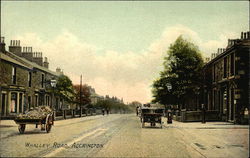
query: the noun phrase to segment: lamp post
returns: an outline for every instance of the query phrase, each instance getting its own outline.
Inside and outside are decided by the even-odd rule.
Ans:
[[[55,93],[54,88],[56,87],[57,81],[55,80],[51,80],[50,82],[52,89],[52,106],[53,112],[55,110],[56,111],[55,107],[54,94]],[[53,114],[54,114],[54,120],[56,116],[56,115],[55,111]]]
[[[82,76],[81,74],[80,81],[80,117],[82,117]]]
[[[170,124],[172,123],[172,117],[171,104],[167,112],[167,123]],[[172,85],[168,83],[167,86],[169,93],[172,88]]]
[[[167,83],[167,88],[169,92],[171,91],[172,87],[173,86],[169,83]]]

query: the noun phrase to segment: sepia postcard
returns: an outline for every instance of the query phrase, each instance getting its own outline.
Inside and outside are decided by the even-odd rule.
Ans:
[[[144,0],[140,1],[128,0],[108,1],[82,0],[59,0],[31,1],[1,0],[0,5],[1,10],[0,41],[0,157],[122,157],[149,158],[153,157],[166,158],[209,158],[218,157],[249,158],[250,59],[249,1],[245,0],[239,1],[154,1]]]

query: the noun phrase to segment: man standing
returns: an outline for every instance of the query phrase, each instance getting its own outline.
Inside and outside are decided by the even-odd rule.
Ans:
[[[103,117],[105,114],[105,109],[103,107],[102,111]]]

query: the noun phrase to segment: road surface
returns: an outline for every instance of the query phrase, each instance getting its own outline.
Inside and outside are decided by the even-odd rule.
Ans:
[[[248,157],[249,143],[249,139],[248,126],[233,125],[224,123],[209,123],[205,124],[197,123],[187,123],[173,122],[173,124],[167,124],[164,117],[164,125],[162,129],[157,127],[152,128],[150,127],[142,128],[138,117],[133,114],[112,114],[108,116],[101,116],[101,115],[72,119],[56,121],[50,133],[43,132],[40,128],[36,129],[34,125],[26,126],[25,134],[19,134],[17,127],[14,123],[7,125],[2,122],[0,140],[1,138],[0,149],[1,157],[18,157],[22,156],[29,157],[114,157],[203,157],[237,157],[241,158]]]

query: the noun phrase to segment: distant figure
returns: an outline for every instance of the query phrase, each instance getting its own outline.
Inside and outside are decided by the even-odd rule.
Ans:
[[[107,115],[109,115],[109,109],[106,109]]]
[[[139,111],[139,107],[137,105],[136,110],[136,115],[138,116]]]
[[[102,111],[103,117],[105,114],[105,109],[103,107]]]

